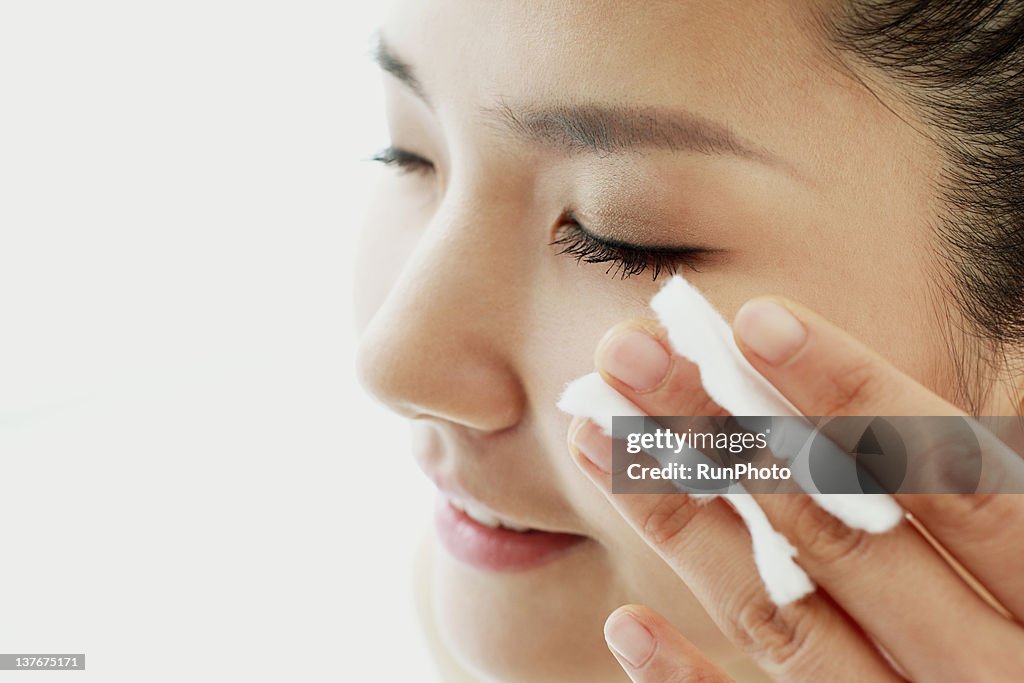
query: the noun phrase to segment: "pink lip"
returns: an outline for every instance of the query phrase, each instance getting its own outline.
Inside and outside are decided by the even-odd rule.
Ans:
[[[480,524],[452,506],[444,496],[438,496],[435,518],[439,538],[450,554],[462,561],[477,568],[495,571],[518,571],[534,568],[553,560],[566,551],[584,541],[585,537],[573,534],[548,532],[536,530],[517,532],[502,528],[491,528]]]

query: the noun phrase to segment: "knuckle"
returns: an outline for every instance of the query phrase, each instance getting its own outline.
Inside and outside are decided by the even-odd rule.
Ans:
[[[689,495],[666,494],[650,509],[643,515],[640,526],[641,534],[657,547],[665,547],[673,545],[698,513],[698,505]]]
[[[794,669],[802,658],[807,649],[809,631],[806,625],[805,611],[799,610],[784,610],[764,598],[747,601],[739,610],[733,627],[738,644],[752,655],[756,660],[770,665],[774,669]]]
[[[1003,495],[992,493],[978,493],[974,494],[944,494],[924,495],[919,497],[917,517],[927,518],[927,525],[936,531],[940,529],[947,533],[971,532],[977,533],[978,526],[990,521],[998,525],[1007,518],[1008,511],[1002,508],[1001,503],[1006,502]]]
[[[865,531],[851,528],[823,509],[810,496],[801,496],[794,523],[794,533],[802,554],[818,563],[825,564],[843,563],[862,556],[866,553],[869,536]]]
[[[855,414],[867,405],[875,391],[878,374],[876,363],[869,359],[859,359],[848,363],[828,376],[827,395],[822,406],[822,415],[830,416],[834,415]]]
[[[920,464],[917,478],[920,482],[920,490],[939,493],[966,494],[977,489],[983,465],[981,452],[962,439],[952,438],[941,435],[912,450],[914,460]]]
[[[664,402],[663,410],[665,415],[702,416],[716,416],[725,414],[724,410],[708,395],[702,384],[699,369],[691,361],[676,357],[668,380],[658,392],[660,401]]]
[[[703,667],[695,668],[684,666],[680,668],[674,668],[672,672],[663,677],[658,679],[661,683],[723,683],[724,679],[717,672],[709,670]]]
[[[951,496],[952,503],[959,508],[960,514],[956,515],[966,520],[980,514],[991,514],[996,513],[997,503],[1007,501],[1005,497],[995,493],[976,493],[972,494],[955,494]]]

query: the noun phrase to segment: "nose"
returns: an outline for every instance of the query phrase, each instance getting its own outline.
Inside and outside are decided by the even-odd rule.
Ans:
[[[359,380],[368,391],[393,410],[410,418],[433,417],[487,432],[501,431],[519,423],[525,408],[525,392],[515,365],[515,342],[520,312],[514,304],[515,283],[502,276],[510,270],[509,253],[481,234],[478,215],[473,219],[436,215],[359,340],[356,363]]]

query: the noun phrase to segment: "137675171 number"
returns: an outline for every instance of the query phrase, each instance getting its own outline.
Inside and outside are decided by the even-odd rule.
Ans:
[[[85,654],[0,654],[0,670],[17,670],[38,669],[59,670],[83,670],[85,666]]]

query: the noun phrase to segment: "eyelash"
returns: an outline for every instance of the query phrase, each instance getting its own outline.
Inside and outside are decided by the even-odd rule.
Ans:
[[[610,263],[605,273],[624,279],[641,274],[648,270],[652,272],[652,281],[657,279],[662,273],[674,274],[683,266],[696,272],[703,257],[711,253],[710,249],[696,248],[642,247],[615,240],[600,238],[587,230],[571,213],[563,217],[557,230],[556,237],[549,245],[561,247],[557,255],[567,255],[575,257],[577,262],[596,263]]]
[[[382,163],[390,167],[394,167],[405,173],[413,172],[420,173],[433,173],[435,169],[433,162],[417,154],[401,148],[390,146],[374,154],[370,159],[376,162]]]

